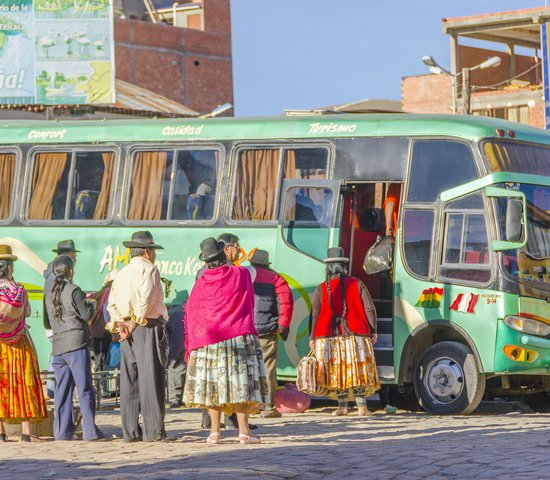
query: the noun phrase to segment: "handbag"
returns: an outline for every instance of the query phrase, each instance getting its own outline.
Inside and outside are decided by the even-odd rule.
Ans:
[[[388,235],[386,236],[378,236],[374,244],[369,249],[366,254],[363,264],[363,268],[367,275],[371,275],[382,271],[392,269],[392,264],[394,241],[392,236]]]
[[[313,350],[311,350],[308,354],[299,361],[297,367],[297,372],[296,387],[299,391],[316,396],[325,396],[329,391],[324,387],[320,386],[317,377],[317,373],[318,361]]]

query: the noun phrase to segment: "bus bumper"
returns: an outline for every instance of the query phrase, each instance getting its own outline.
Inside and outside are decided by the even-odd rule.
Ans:
[[[535,336],[516,331],[511,328],[499,319],[497,330],[494,371],[500,373],[531,374],[535,375],[550,374],[550,339]]]

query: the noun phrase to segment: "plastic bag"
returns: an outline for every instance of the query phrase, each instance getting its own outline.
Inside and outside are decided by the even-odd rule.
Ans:
[[[280,413],[301,413],[310,407],[311,401],[310,396],[303,392],[298,391],[295,385],[291,383],[287,383],[284,387],[278,388],[274,397],[274,405]]]
[[[374,244],[368,250],[363,263],[363,268],[367,275],[371,275],[382,271],[392,269],[393,247],[394,238],[388,235],[389,236],[378,236]]]

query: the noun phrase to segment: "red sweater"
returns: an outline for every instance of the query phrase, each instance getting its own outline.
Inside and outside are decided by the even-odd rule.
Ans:
[[[349,328],[355,335],[372,336],[376,331],[376,315],[373,303],[367,289],[361,281],[353,277],[345,277],[345,286],[347,309],[346,319]],[[332,326],[333,313],[330,305],[326,283],[324,282],[317,287],[312,302],[312,317],[310,339],[335,336]],[[338,316],[342,316],[343,312],[342,290],[340,284],[340,278],[336,277],[330,281],[334,310]]]

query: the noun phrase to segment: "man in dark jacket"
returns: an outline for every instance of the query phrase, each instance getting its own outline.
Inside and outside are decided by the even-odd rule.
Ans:
[[[287,282],[282,276],[270,269],[269,255],[266,250],[254,249],[249,256],[249,261],[256,271],[256,277],[253,284],[255,296],[255,323],[258,333],[263,354],[270,397],[270,405],[266,405],[262,413],[262,417],[281,417],[280,413],[273,404],[277,384],[278,334],[285,341],[288,336],[293,309],[293,298]]]
[[[167,371],[168,398],[170,408],[176,408],[181,406],[186,373],[186,364],[184,360],[185,352],[184,344],[185,336],[183,322],[183,317],[184,309],[183,304],[179,302],[180,298],[176,298],[177,303],[173,303],[168,310],[168,321],[166,325],[166,329],[169,340],[169,345]]]

